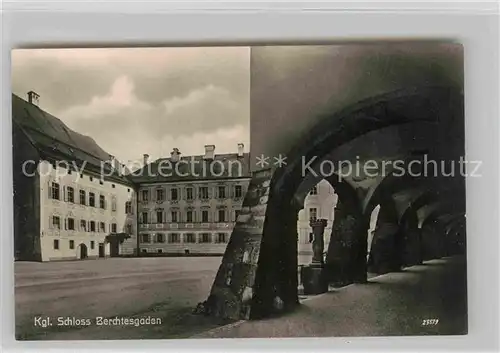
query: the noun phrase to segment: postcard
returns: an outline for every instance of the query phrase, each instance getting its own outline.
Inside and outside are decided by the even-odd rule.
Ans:
[[[481,163],[465,159],[463,47],[459,43],[414,41],[394,42],[375,41],[313,45],[280,45],[197,47],[16,49],[12,51],[12,126],[14,187],[15,323],[17,340],[63,340],[391,336],[467,334],[467,275],[465,220],[465,178],[480,175]]]

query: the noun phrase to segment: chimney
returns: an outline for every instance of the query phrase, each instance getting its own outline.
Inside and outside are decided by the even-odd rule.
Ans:
[[[215,145],[205,145],[205,152],[204,159],[214,159],[214,155]]]
[[[124,175],[126,175],[130,173],[130,171],[126,165],[125,164],[121,164],[120,166],[121,170],[121,174]]]
[[[148,154],[143,154],[143,164],[144,166],[148,164],[149,156]]]
[[[178,148],[173,148],[173,151],[171,153],[171,162],[178,162],[180,158],[180,154],[181,154]]]
[[[116,169],[115,161],[115,157],[114,156],[110,154],[109,157],[109,162],[110,166],[112,169]]]
[[[30,103],[37,106],[39,105],[39,101],[40,95],[33,91],[30,91],[26,94],[28,95],[28,99],[29,103]]]
[[[244,144],[242,143],[238,143],[238,157],[243,157],[244,153]]]
[[[117,170],[121,173],[123,173],[123,171],[121,163],[113,155],[109,155],[109,159],[111,167],[115,170]]]

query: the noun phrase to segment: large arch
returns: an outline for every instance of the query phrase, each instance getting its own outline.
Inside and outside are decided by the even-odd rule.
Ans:
[[[408,124],[429,131],[429,124],[435,127],[432,141],[440,141],[432,147],[436,155],[457,157],[463,151],[460,136],[452,136],[442,127],[448,127],[463,115],[462,108],[463,99],[462,92],[453,87],[412,87],[367,99],[325,118],[311,131],[303,137],[287,155],[289,163],[284,168],[263,170],[254,173],[240,216],[223,259],[206,305],[208,311],[215,315],[236,318],[257,318],[279,311],[293,308],[298,304],[297,287],[297,214],[301,207],[296,191],[309,188],[303,184],[332,153],[355,139],[365,137],[374,132],[389,128],[390,134],[400,134],[402,130],[392,128]],[[362,282],[366,280],[367,233],[369,222],[366,199],[373,187],[381,179],[357,175],[356,178],[329,178],[339,195],[338,208],[345,214],[336,234],[348,233],[350,241],[349,252],[350,263],[349,280]],[[383,200],[379,216],[380,222],[398,226],[400,216],[388,190],[379,193]],[[399,139],[398,143],[403,145],[405,159],[414,149],[414,143]],[[400,268],[402,262],[398,259],[389,269]],[[313,161],[308,169],[304,169],[304,161]],[[440,151],[439,146],[446,147],[446,154]],[[393,236],[394,241],[401,242],[401,237]],[[396,154],[388,157],[397,159],[401,154]],[[394,248],[401,249],[402,245],[398,243]],[[385,139],[378,139],[382,146]],[[379,158],[388,158],[381,154]]]
[[[398,228],[399,236],[401,240],[402,251],[398,253],[400,257],[399,261],[402,267],[420,264],[423,260],[426,244],[423,240],[421,227],[423,220],[419,213],[431,204],[447,200],[456,205],[464,205],[465,193],[464,177],[460,175],[450,176],[442,175],[429,168],[429,174],[423,173],[417,177],[396,177],[389,175],[373,186],[364,201],[367,212],[390,195],[390,201],[395,203],[398,218],[394,217],[394,229]],[[460,154],[451,155],[452,161],[460,159]],[[380,268],[385,266],[370,269],[374,272],[380,273]],[[413,160],[422,160],[422,156],[412,156]],[[430,151],[426,151],[424,157],[431,156]],[[427,171],[425,167],[420,170]]]

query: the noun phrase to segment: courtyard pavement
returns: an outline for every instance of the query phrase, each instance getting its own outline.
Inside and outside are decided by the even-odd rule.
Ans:
[[[193,337],[200,338],[312,337],[378,336],[443,334],[448,335],[467,334],[466,266],[463,257],[427,261],[422,265],[410,267],[401,272],[387,274],[371,278],[367,284],[355,284],[331,291],[322,295],[311,297],[303,301],[298,309],[291,313],[278,317],[263,320],[249,321],[242,321],[205,332]]]
[[[16,336],[20,339],[134,338],[176,335],[188,335],[199,331],[198,322],[204,329],[218,326],[211,323],[205,323],[197,317],[191,317],[191,312],[197,303],[206,299],[221,261],[221,257],[194,257],[182,258],[164,257],[162,258],[115,258],[92,260],[42,263],[32,262],[15,262],[15,273]],[[104,330],[100,327],[72,328],[46,328],[35,326],[34,319],[41,316],[46,317],[94,318],[97,316],[112,317],[116,315],[125,316],[161,316],[169,331],[148,333],[144,331],[153,327],[145,327],[140,330],[132,327],[127,330],[109,329]],[[187,330],[183,325],[183,319],[185,325],[191,326],[194,332]],[[177,324],[179,333],[174,325],[167,325],[174,320]]]

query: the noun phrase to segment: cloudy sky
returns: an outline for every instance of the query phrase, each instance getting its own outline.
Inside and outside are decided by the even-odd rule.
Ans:
[[[141,160],[144,153],[148,153],[152,159],[169,156],[173,148],[177,146],[183,155],[203,154],[205,144],[216,144],[216,153],[236,152],[238,142],[244,142],[246,151],[249,151],[249,102],[250,48],[160,48],[110,49],[56,49],[16,50],[12,52],[12,78],[13,92],[26,100],[26,92],[33,90],[40,94],[40,107],[59,118],[71,128],[83,134],[91,136],[102,148],[125,163],[131,160]]]

